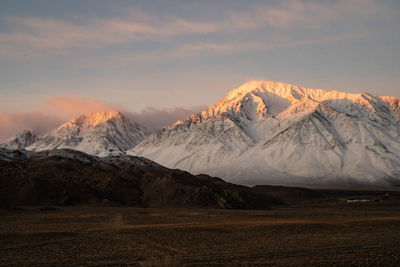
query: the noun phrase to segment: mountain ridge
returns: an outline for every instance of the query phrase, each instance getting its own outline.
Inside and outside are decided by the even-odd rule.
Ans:
[[[95,155],[104,156],[111,154],[124,154],[126,150],[131,148],[143,140],[150,132],[147,128],[132,121],[125,116],[121,112],[115,111],[108,111],[104,112],[99,112],[82,115],[73,119],[50,131],[28,146],[22,147],[28,150],[38,151],[67,148],[74,149]]]
[[[232,90],[214,105],[189,117],[185,120],[158,131],[127,153],[147,157],[168,167],[179,168],[196,173],[205,173],[221,177],[230,181],[243,184],[253,184],[268,183],[299,186],[312,184],[327,185],[377,184],[384,185],[391,184],[395,185],[400,178],[400,116],[399,99],[394,97],[380,97],[368,93],[354,94],[342,92],[302,88],[288,84],[266,81],[252,81]]]
[[[38,136],[33,133],[29,130],[24,130],[24,131],[20,133],[15,136],[8,139],[3,142],[5,143],[0,144],[0,148],[13,149],[22,149],[32,144],[38,140]]]

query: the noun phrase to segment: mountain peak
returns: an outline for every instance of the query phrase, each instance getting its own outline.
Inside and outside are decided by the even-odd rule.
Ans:
[[[299,87],[289,84],[281,82],[265,80],[251,80],[253,81],[249,81],[234,89],[229,92],[226,97],[229,99],[232,99],[238,96],[240,96],[256,91],[268,91],[278,93],[289,93],[292,88],[297,89],[299,89]]]
[[[30,136],[34,136],[34,134],[29,130],[25,130],[23,131],[19,134],[16,136],[19,137]]]
[[[93,155],[106,156],[110,154],[122,154],[128,149],[133,147],[144,139],[150,133],[147,129],[123,116],[119,111],[107,111],[103,112],[98,112],[80,116],[67,122],[48,133],[36,143],[26,149],[36,151],[67,148],[79,150]]]
[[[103,124],[109,120],[115,118],[122,121],[123,115],[118,111],[105,111],[103,112],[96,112],[82,115],[71,120],[65,123],[53,131],[58,131],[62,130],[69,134],[81,136],[85,135],[86,133],[98,125]],[[65,138],[69,138],[67,135]]]
[[[231,118],[236,118],[241,115],[251,120],[257,118],[262,119],[271,116],[276,116],[293,106],[304,105],[305,102],[310,101],[323,105],[327,105],[335,109],[343,110],[348,108],[346,106],[352,103],[359,108],[364,107],[372,111],[376,110],[376,106],[380,106],[385,105],[384,101],[389,102],[397,113],[400,108],[396,101],[388,97],[384,98],[367,93],[350,93],[331,90],[313,89],[300,87],[290,84],[281,82],[264,80],[254,80],[245,83],[238,87],[228,92],[226,96],[221,99],[214,105],[203,111],[189,117],[186,121],[202,121],[217,117],[229,115],[227,116]],[[315,106],[313,103],[310,108]]]
[[[268,81],[250,81],[230,91],[214,105],[201,112],[191,116],[183,122],[172,125],[155,133],[133,149],[132,154],[149,158],[168,167],[177,168],[196,173],[205,173],[245,184],[273,183],[291,185],[345,185],[370,184],[391,185],[400,184],[400,98],[390,97],[382,97],[367,93],[352,93],[304,88],[280,82]]]
[[[3,144],[0,145],[0,147],[11,149],[22,149],[30,145],[38,140],[38,137],[29,130],[24,130],[24,131],[9,139]]]
[[[305,97],[310,98],[314,98],[318,96],[324,95],[327,91],[302,88],[297,86],[281,82],[259,80],[261,81],[254,80],[246,83],[228,92],[226,96],[221,99],[214,105],[206,110],[199,113],[194,116],[189,117],[189,120],[204,120],[224,114],[233,114],[233,118],[237,116],[234,114],[242,114],[249,118],[263,118],[268,115],[276,115],[283,111],[292,104],[297,102]]]
[[[242,85],[232,90],[226,95],[225,99],[230,100],[234,100],[238,98],[241,98],[247,94],[251,93],[260,96],[260,94],[264,94],[275,95],[287,100],[291,102],[302,99],[304,97],[308,97],[313,98],[320,97],[328,92],[332,92],[336,93],[336,91],[327,91],[319,89],[312,89],[299,87],[291,84],[281,82],[265,80],[254,80],[245,83]]]
[[[104,112],[98,112],[89,114],[88,118],[90,127],[91,126],[95,126],[103,123],[113,118],[122,119],[123,116],[122,115],[119,111],[106,111]]]

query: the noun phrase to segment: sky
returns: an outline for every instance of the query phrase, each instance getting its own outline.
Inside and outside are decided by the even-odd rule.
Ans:
[[[353,92],[368,92],[379,95],[400,96],[400,1],[396,0],[286,0],[276,1],[204,0],[200,1],[156,0],[151,1],[117,0],[42,0],[28,1],[0,0],[0,140],[26,128],[41,132],[82,113],[114,108],[127,111],[141,119],[152,121],[150,128],[156,128],[186,116],[216,102],[232,89],[250,80],[273,80],[294,84],[302,87]]]

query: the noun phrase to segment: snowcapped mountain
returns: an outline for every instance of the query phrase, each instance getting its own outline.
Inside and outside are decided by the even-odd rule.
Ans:
[[[21,133],[5,141],[5,143],[1,144],[0,143],[0,148],[13,149],[21,149],[25,148],[29,146],[38,140],[38,137],[30,131],[26,130]]]
[[[290,84],[268,81],[251,81],[231,91],[213,106],[169,127],[158,130],[127,153],[146,157],[170,168],[179,168],[195,173],[205,173],[218,176],[233,182],[244,184],[273,184],[315,186],[331,186],[400,185],[400,99],[393,97],[381,97],[366,93],[357,94],[301,88]]]
[[[110,154],[124,154],[126,150],[130,149],[146,138],[150,133],[145,127],[131,121],[119,112],[115,111],[94,113],[87,115],[83,115],[66,123],[46,134],[36,142],[25,148],[28,150],[37,151],[57,149],[61,149],[65,148],[78,150],[90,154],[100,156],[106,156]]]

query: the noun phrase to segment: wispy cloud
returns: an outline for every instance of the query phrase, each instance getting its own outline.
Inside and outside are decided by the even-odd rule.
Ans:
[[[8,31],[0,33],[0,57],[16,57],[28,54],[33,55],[47,51],[58,51],[69,48],[90,48],[148,40],[160,40],[188,34],[204,36],[215,33],[236,35],[245,31],[267,28],[274,28],[283,30],[303,28],[317,29],[328,23],[335,21],[346,23],[350,20],[355,20],[381,14],[384,8],[383,4],[370,0],[345,0],[322,2],[317,1],[287,0],[274,5],[268,4],[251,6],[247,9],[239,12],[229,11],[223,11],[220,18],[210,21],[196,21],[174,16],[161,16],[134,9],[120,17],[108,18],[97,17],[73,22],[71,21],[34,17],[11,17],[3,18],[3,22],[8,26]],[[197,44],[186,43],[186,49],[198,50],[198,48],[208,46],[208,50],[219,51],[235,50],[239,46],[226,43],[212,44],[200,38]],[[246,48],[246,44],[241,47]]]
[[[309,38],[296,38],[289,36],[280,36],[269,42],[250,42],[228,43],[201,43],[185,44],[179,47],[178,50],[180,53],[184,52],[188,53],[184,55],[200,53],[206,51],[220,52],[229,53],[241,51],[246,51],[250,50],[255,51],[261,51],[270,50],[283,47],[288,47],[297,46],[318,44],[338,42],[338,41],[363,38],[369,35],[365,32],[359,32],[357,33],[346,33],[338,35],[325,35]]]
[[[81,64],[86,68],[121,68],[139,62],[147,62],[164,61],[180,59],[180,60],[207,55],[228,55],[251,51],[255,52],[268,51],[281,48],[302,46],[333,43],[347,40],[360,39],[368,37],[368,32],[358,32],[356,33],[345,33],[337,35],[331,35],[327,34],[322,36],[314,36],[310,38],[300,38],[289,36],[278,36],[271,40],[263,42],[238,42],[234,43],[230,42],[203,42],[180,44],[167,52],[157,50],[145,52],[134,52],[110,55],[100,58],[86,60]]]
[[[268,27],[282,29],[292,27],[298,28],[307,27],[321,27],[325,24],[334,21],[343,21],[344,24],[350,19],[369,18],[374,15],[376,16],[381,15],[386,8],[383,3],[379,3],[373,0],[350,0],[324,1],[288,0],[282,0],[279,5],[270,5],[266,4],[251,6],[247,11],[233,12],[228,12],[225,27],[233,30],[240,29],[250,29]]]
[[[28,53],[35,53],[50,49],[55,50],[84,47],[89,48],[153,39],[161,39],[186,34],[203,34],[216,31],[215,25],[208,23],[187,21],[183,19],[174,17],[161,20],[155,17],[151,22],[146,22],[138,21],[133,18],[119,19],[103,19],[99,18],[90,20],[79,24],[61,20],[38,18],[7,17],[4,21],[12,27],[12,31],[0,33],[0,56],[16,56]]]

